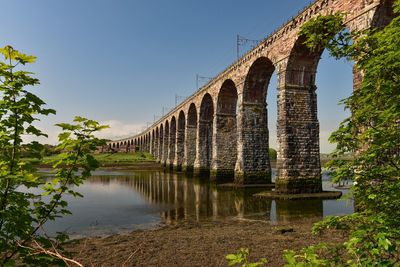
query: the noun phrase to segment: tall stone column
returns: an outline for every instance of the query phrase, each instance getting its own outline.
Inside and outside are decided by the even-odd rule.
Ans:
[[[185,135],[185,129],[183,128],[178,128],[178,129],[176,132],[176,139],[175,150],[174,165],[174,169],[177,171],[181,171],[184,159],[184,151],[185,145],[184,147]]]
[[[235,166],[237,158],[237,128],[236,115],[220,113],[217,113],[214,119],[213,157],[212,161],[211,178],[218,181],[229,180],[233,181],[235,172]]]
[[[154,142],[153,154],[155,159],[158,161],[159,153],[159,139],[157,135],[155,135]]]
[[[205,120],[200,119],[198,125],[197,131],[196,146],[196,158],[194,164],[194,171],[195,175],[202,176],[208,176],[210,173],[210,161],[212,154],[212,122]]]
[[[175,133],[171,132],[169,136],[168,154],[166,163],[168,168],[171,170],[173,169],[174,160],[175,156],[176,140],[176,130]]]
[[[151,133],[149,136],[148,143],[148,150],[150,154],[153,154],[153,146],[154,148],[153,141],[154,141],[152,135],[151,137]]]
[[[159,138],[159,145],[158,150],[159,148],[158,158],[158,160],[161,164],[163,161],[163,154],[164,138],[163,133],[164,132],[160,131]]]
[[[266,103],[248,103],[240,101],[239,105],[238,122],[238,136],[237,159],[235,170],[235,182],[247,184],[256,183],[271,183],[271,171],[269,155],[269,135],[267,121],[267,114]]]
[[[162,163],[165,167],[167,162],[168,157],[169,145],[169,134],[165,134],[165,133],[164,131],[164,136],[163,153]]]
[[[193,172],[193,167],[196,157],[196,143],[197,127],[192,125],[186,124],[185,138],[184,147],[184,158],[183,163],[182,170],[188,172]]]
[[[322,191],[321,171],[319,145],[319,123],[317,117],[317,102],[315,80],[314,82],[315,72],[307,72],[304,67],[299,69],[283,70],[279,73],[280,79],[278,102],[278,121],[277,125],[278,145],[276,191],[279,193],[313,193]]]

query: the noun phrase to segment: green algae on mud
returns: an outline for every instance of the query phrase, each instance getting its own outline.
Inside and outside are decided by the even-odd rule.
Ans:
[[[261,192],[253,195],[256,197],[271,199],[291,200],[310,199],[338,199],[342,196],[342,192],[338,191],[325,191],[318,193],[311,193],[289,194],[284,194],[273,191],[264,191],[266,192]]]

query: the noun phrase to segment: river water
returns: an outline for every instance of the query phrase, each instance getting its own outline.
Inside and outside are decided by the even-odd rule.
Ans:
[[[115,234],[140,229],[146,229],[165,224],[175,224],[181,221],[191,221],[204,222],[210,220],[241,219],[264,220],[273,223],[291,221],[307,217],[323,217],[329,215],[340,215],[354,212],[353,200],[269,200],[251,196],[255,193],[265,190],[255,188],[239,189],[222,187],[203,179],[187,177],[183,174],[170,173],[157,171],[98,171],[76,190],[84,196],[83,198],[65,197],[69,204],[69,210],[74,214],[49,222],[44,229],[49,235],[59,231],[66,231],[73,237]],[[334,190],[328,176],[323,174],[323,190]],[[345,195],[347,190],[342,191]]]

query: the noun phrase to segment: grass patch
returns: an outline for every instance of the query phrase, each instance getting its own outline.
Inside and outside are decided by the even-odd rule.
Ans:
[[[108,153],[98,154],[94,155],[97,160],[101,163],[135,163],[150,162],[154,162],[155,160],[153,156],[149,153],[140,152],[136,152],[134,153]]]
[[[149,162],[150,163],[154,163],[155,161],[154,157],[151,154],[142,152],[136,152],[134,153],[109,153],[95,154],[94,156],[103,166],[116,164],[115,165],[121,164],[122,165],[126,165]],[[44,157],[42,160],[32,159],[27,158],[26,161],[29,161],[34,164],[52,165],[53,164],[60,160],[61,156],[60,153],[55,155],[49,156]]]

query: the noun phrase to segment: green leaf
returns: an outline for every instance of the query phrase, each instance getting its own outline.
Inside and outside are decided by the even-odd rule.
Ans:
[[[237,258],[238,257],[234,254],[229,254],[224,257],[228,260],[236,260]]]

